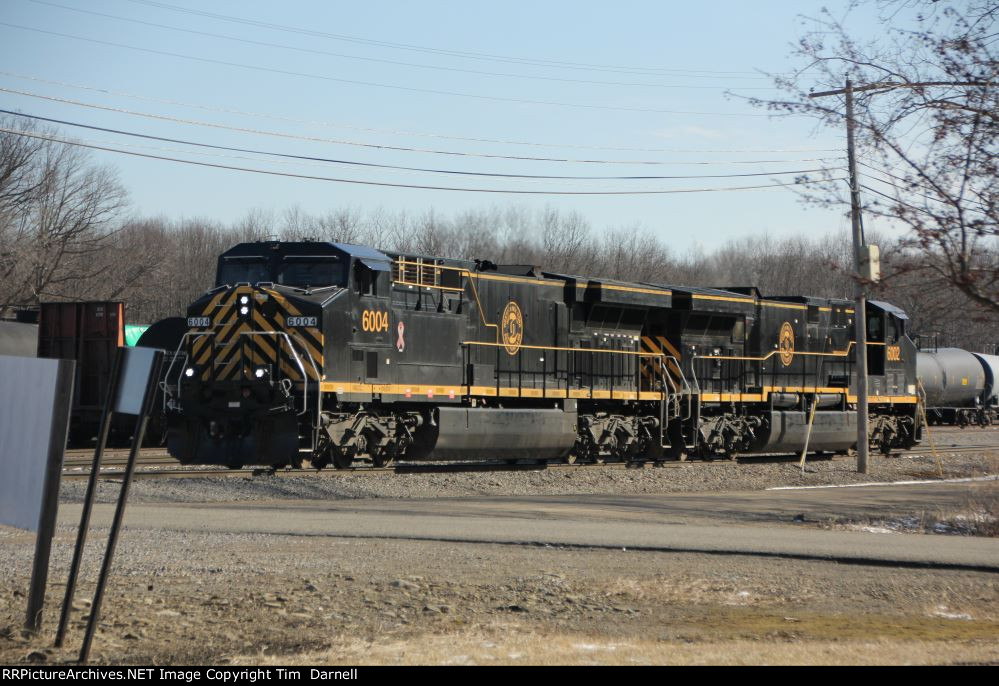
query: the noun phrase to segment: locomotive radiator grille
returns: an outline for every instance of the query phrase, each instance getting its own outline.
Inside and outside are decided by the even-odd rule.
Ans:
[[[239,287],[220,293],[213,297],[199,315],[210,322],[210,326],[192,328],[190,332],[195,335],[191,337],[190,358],[201,372],[201,379],[223,381],[252,378],[255,369],[267,366],[282,377],[299,382],[303,381],[299,360],[309,381],[318,381],[323,362],[323,336],[318,327],[288,326],[289,319],[301,318],[301,312],[285,297],[273,290]],[[283,336],[266,334],[286,334],[296,348],[294,354]],[[315,364],[316,369],[308,360],[309,355]]]

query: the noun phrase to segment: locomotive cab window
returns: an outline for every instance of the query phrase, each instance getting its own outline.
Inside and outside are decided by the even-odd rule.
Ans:
[[[354,267],[354,285],[358,295],[365,296],[389,296],[389,282],[388,277],[391,272],[373,269],[361,261],[357,261]]]
[[[318,288],[344,285],[344,266],[337,256],[307,257],[299,257],[291,256],[285,258],[280,266],[277,280],[279,284],[302,288]]]
[[[904,336],[905,328],[905,321],[891,315],[889,318],[889,342],[894,344],[898,342],[901,337]]]
[[[272,281],[268,260],[263,257],[229,257],[225,258],[220,268],[217,280],[217,286],[245,283],[253,284]]]
[[[868,341],[884,342],[884,316],[880,313],[868,314],[867,323],[867,331]]]

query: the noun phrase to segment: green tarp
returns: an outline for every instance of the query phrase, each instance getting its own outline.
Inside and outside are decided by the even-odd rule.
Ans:
[[[124,329],[125,344],[130,347],[135,346],[141,336],[150,327],[147,325],[129,325],[125,324]]]

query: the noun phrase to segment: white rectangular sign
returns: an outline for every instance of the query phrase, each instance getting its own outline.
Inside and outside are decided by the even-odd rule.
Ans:
[[[70,403],[72,398],[73,361],[0,356],[0,472],[0,523],[34,531],[38,530],[43,504],[46,500],[46,489],[56,489],[66,443]],[[54,519],[54,512],[47,514]]]

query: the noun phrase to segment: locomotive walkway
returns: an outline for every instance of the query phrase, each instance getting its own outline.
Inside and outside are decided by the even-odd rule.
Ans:
[[[892,566],[922,566],[999,572],[999,539],[944,535],[931,535],[819,529],[814,525],[842,518],[877,520],[963,510],[972,502],[992,501],[999,496],[999,482],[995,481],[870,486],[807,490],[786,490],[634,496],[594,495],[535,497],[492,497],[409,500],[275,501],[214,504],[131,504],[126,513],[126,528],[229,532],[339,538],[366,538],[552,546],[770,556]],[[78,522],[80,505],[62,505],[60,523]],[[93,521],[96,526],[108,526],[112,506],[102,505],[95,509]]]

